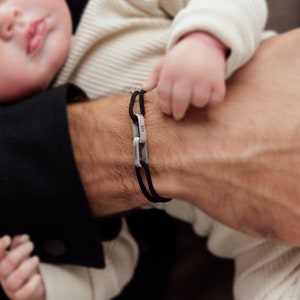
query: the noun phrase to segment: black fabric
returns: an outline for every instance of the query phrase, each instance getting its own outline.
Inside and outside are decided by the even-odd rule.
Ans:
[[[89,0],[67,0],[67,3],[70,9],[72,15],[73,27],[73,32],[75,32],[81,17],[83,11],[85,6],[88,1]]]
[[[196,236],[191,225],[172,218],[161,211],[153,210],[147,210],[138,212],[129,216],[128,223],[133,235],[138,242],[140,250],[140,256],[137,268],[133,278],[120,295],[113,300],[180,300],[184,299],[191,300],[233,300],[233,295],[232,286],[234,274],[234,265],[232,260],[225,260],[212,255],[207,249],[207,239]]]
[[[168,283],[172,264],[175,253],[175,245],[178,228],[178,221],[170,217],[163,211],[155,209],[149,210],[142,210],[134,212],[127,217],[127,221],[131,232],[138,244],[140,255],[138,265],[133,278],[120,295],[114,298],[114,300],[162,300],[166,299]]]
[[[207,250],[207,238],[197,236],[194,231],[191,224],[178,221],[178,230],[175,247],[175,253],[170,272],[166,297],[165,300],[180,300],[184,299],[193,300],[233,300],[233,290],[234,264],[233,260],[220,258],[213,255]]]
[[[70,142],[65,109],[65,100],[72,95],[75,99],[82,94],[80,90],[71,85],[66,85],[43,93],[22,101],[0,106],[0,188],[2,203],[0,211],[0,235],[26,232],[30,234],[36,246],[35,250],[42,260],[48,262],[83,264],[94,266],[103,266],[102,248],[95,237],[97,237],[97,227],[92,217],[76,167],[73,156]],[[51,240],[58,240],[64,243],[66,250],[65,255],[59,256],[52,256],[45,252],[45,242]]]

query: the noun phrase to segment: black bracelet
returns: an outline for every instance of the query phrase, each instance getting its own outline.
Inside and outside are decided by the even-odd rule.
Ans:
[[[146,198],[153,203],[166,202],[171,200],[171,198],[167,198],[161,197],[157,194],[153,186],[151,176],[150,170],[148,164],[148,160],[146,140],[146,129],[144,119],[145,114],[144,99],[144,94],[147,93],[143,90],[132,92],[129,107],[129,114],[132,121],[133,139],[133,152],[135,168],[136,174],[141,190]],[[139,114],[134,114],[133,111],[134,104],[137,97],[137,95],[139,100],[140,112]],[[141,173],[141,169],[143,169],[145,173],[149,191],[147,189],[143,181]]]

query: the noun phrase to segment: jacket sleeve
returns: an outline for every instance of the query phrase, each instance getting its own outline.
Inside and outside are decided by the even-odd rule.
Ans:
[[[172,24],[170,39],[168,45],[168,50],[184,35],[189,32],[197,30],[205,31],[215,36],[225,44],[230,52],[227,65],[227,76],[247,62],[251,58],[258,46],[267,20],[267,6],[266,1],[260,0],[179,0],[175,1],[161,0],[161,7],[174,18]]]
[[[59,266],[57,265],[41,264],[40,268],[46,289],[46,300],[80,300],[84,299],[89,300],[100,300],[111,299],[120,293],[124,287],[132,277],[137,261],[138,255],[138,250],[137,245],[131,236],[124,221],[122,229],[118,236],[113,240],[108,242],[104,242],[104,249],[106,265],[105,269],[101,269],[64,265]]]
[[[74,86],[66,85],[15,103],[0,105],[0,235],[11,234],[29,233],[36,246],[35,251],[43,261],[80,264],[103,267],[102,248],[98,240],[98,230],[91,213],[75,164],[68,129],[66,110],[66,99],[72,100],[84,97],[83,93]]]

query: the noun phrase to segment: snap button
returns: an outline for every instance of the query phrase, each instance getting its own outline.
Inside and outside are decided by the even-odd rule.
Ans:
[[[61,241],[57,239],[50,239],[52,240],[47,240],[44,244],[45,252],[50,255],[53,256],[57,257],[62,256],[66,253],[66,248],[65,244]]]

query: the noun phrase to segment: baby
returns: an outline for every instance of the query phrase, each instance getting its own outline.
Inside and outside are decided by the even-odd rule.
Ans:
[[[157,87],[161,110],[177,120],[182,119],[190,105],[198,107],[220,103],[225,95],[225,79],[250,59],[259,44],[267,16],[266,3],[260,0],[227,1],[195,0],[185,1],[89,0],[74,39],[72,41],[70,16],[64,0],[11,0],[0,3],[1,47],[5,57],[1,62],[10,66],[9,70],[0,67],[0,98],[3,102],[16,100],[22,95],[36,93],[48,87],[53,81],[55,86],[70,81],[85,90],[89,98],[98,98],[142,87],[147,90]],[[113,256],[104,270],[93,270],[92,283],[83,274],[92,270],[83,267],[65,266],[40,265],[37,259],[29,257],[33,246],[27,236],[3,237],[0,242],[0,276],[2,285],[6,293],[11,299],[31,300],[42,299],[109,299],[120,292],[132,274],[138,254],[131,255],[136,247],[129,234],[125,222],[119,237],[125,236],[122,255],[129,257],[131,262],[125,267]],[[287,281],[267,273],[270,268],[281,274],[289,270],[290,265],[280,263],[283,252],[289,261],[298,262],[297,250],[252,238],[230,229],[215,221],[193,206],[178,200],[173,200],[161,206],[168,213],[193,224],[197,234],[209,236],[209,248],[214,254],[235,259],[237,268],[235,283],[235,299],[263,299],[272,294],[272,299],[279,299],[295,282],[296,275],[290,272]],[[122,278],[109,294],[103,292],[109,284],[107,278],[96,273],[114,272]],[[267,275],[259,273],[259,266],[263,259]],[[86,287],[79,292],[74,288],[79,283]],[[109,249],[105,248],[106,260],[112,255]],[[258,286],[255,278],[261,278]],[[16,284],[15,278],[22,278]],[[262,252],[263,256],[253,255]]]

